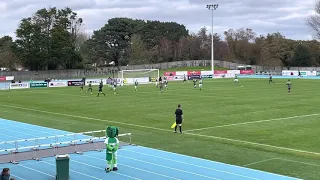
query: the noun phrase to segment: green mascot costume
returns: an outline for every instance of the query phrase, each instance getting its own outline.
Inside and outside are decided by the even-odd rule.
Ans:
[[[119,140],[117,139],[118,133],[118,128],[113,126],[109,126],[106,130],[106,136],[107,136],[105,141],[106,147],[106,157],[107,163],[106,172],[115,171],[117,171],[118,170],[117,165],[117,151],[119,147]]]

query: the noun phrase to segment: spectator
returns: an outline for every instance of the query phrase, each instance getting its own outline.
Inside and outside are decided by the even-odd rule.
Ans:
[[[9,180],[10,176],[10,169],[8,168],[3,168],[2,172],[1,173],[0,180]]]

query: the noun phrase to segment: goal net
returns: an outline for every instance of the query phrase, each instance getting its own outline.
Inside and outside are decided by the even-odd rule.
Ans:
[[[118,73],[120,73],[119,76],[124,85],[128,85],[133,84],[137,80],[139,84],[146,84],[154,82],[156,82],[156,80],[159,76],[159,69],[141,69],[137,70],[123,70]]]

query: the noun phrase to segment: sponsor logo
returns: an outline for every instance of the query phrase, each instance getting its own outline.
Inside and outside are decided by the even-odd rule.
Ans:
[[[240,74],[254,74],[254,71],[252,70],[240,70]]]
[[[201,79],[201,75],[190,75],[192,76],[188,76],[188,80],[199,79]]]
[[[176,74],[176,72],[164,72],[164,76],[175,76]]]
[[[50,82],[49,85],[49,87],[66,87],[67,86],[67,82]]]
[[[212,73],[211,75],[202,75],[202,78],[213,78],[213,77]]]
[[[82,82],[83,81],[68,81],[67,84],[68,82],[68,86],[81,86]]]
[[[201,75],[201,71],[188,71],[187,74],[188,76],[197,75]]]
[[[48,83],[46,82],[41,82],[39,83],[30,83],[30,88],[35,88],[48,87]]]
[[[227,74],[229,72],[226,70],[216,70],[215,69],[214,74]]]
[[[0,79],[0,81],[6,81],[6,77],[5,76],[1,76]]]
[[[175,77],[173,76],[166,76],[166,79],[169,81],[171,81],[175,79]]]
[[[10,85],[10,89],[24,89],[29,88],[29,83],[11,83]]]

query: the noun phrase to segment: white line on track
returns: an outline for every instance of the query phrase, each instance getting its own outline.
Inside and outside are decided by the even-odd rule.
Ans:
[[[19,179],[20,180],[27,180],[23,178],[11,173],[12,176]]]
[[[188,130],[184,131],[186,132],[192,132],[202,130],[212,129],[217,128],[227,127],[234,126],[250,124],[253,124],[267,122],[278,121],[291,119],[298,118],[306,117],[319,116],[320,114],[308,114],[306,115],[302,115],[287,117],[282,118],[278,118],[263,120],[255,121],[251,121],[240,123],[229,124],[217,126],[215,126],[203,128]]]
[[[55,176],[45,173],[41,171],[39,171],[35,169],[28,167],[27,167],[23,165],[17,165],[19,166],[33,171],[37,172],[41,174],[43,174],[47,176],[49,176],[55,178]]]
[[[172,130],[148,126],[144,126],[140,125],[127,123],[115,121],[106,120],[94,118],[87,117],[83,116],[79,116],[68,114],[59,113],[46,111],[21,107],[17,106],[7,105],[1,105],[0,103],[0,106],[13,108],[18,109],[27,110],[35,112],[38,112],[50,114],[59,115],[63,116],[89,120],[103,122],[107,122],[117,124],[142,128],[147,129],[151,129],[160,131],[169,132],[173,133]],[[300,153],[313,155],[320,156],[320,152],[314,152],[303,150],[289,148],[276,146],[272,145],[258,143],[240,140],[232,139],[222,137],[205,135],[197,134],[186,132],[183,134],[194,136],[202,137],[211,139],[215,139],[238,143],[252,145],[256,146],[265,147],[293,152],[297,152]]]
[[[185,162],[175,160],[167,158],[159,157],[161,156],[156,156],[144,153],[140,153],[139,151],[133,151],[125,149],[122,150],[125,151],[131,152],[136,154],[140,154],[145,156],[149,156],[155,158],[162,159],[168,161],[176,162],[182,164],[184,164],[190,166],[198,167],[204,169],[220,172],[227,174],[230,174],[235,176],[239,176],[243,178],[252,179],[258,180],[259,179],[255,178],[234,173],[221,170],[212,168],[210,168],[203,166],[198,165]]]
[[[102,180],[104,180],[93,176],[88,175],[77,171],[75,171],[71,169],[70,170],[70,171],[75,173],[80,174],[84,176],[92,178],[93,179]],[[56,165],[43,161],[43,163],[53,166],[57,166]]]
[[[171,179],[181,180],[180,179],[172,177],[157,173],[150,171],[144,170],[139,168],[135,168],[130,166],[121,164],[122,165],[127,167],[136,169],[140,171],[144,171],[150,173],[155,174],[159,176],[161,176]],[[84,155],[85,156],[95,159],[103,161],[105,161],[105,159],[102,159],[94,156]],[[166,167],[167,169],[171,169],[170,167]],[[120,156],[123,157],[125,156]]]
[[[166,168],[167,169],[171,169],[177,171],[178,171],[189,174],[195,175],[197,176],[206,178],[216,180],[221,180],[219,179],[203,175],[196,173],[186,171],[179,169],[166,166],[161,165],[154,163],[146,161],[141,160],[134,158],[124,156],[120,155],[117,155],[120,157],[136,161],[148,164],[154,165],[160,167]]]
[[[80,162],[78,161],[72,160],[72,161],[77,163],[80,164],[91,167],[105,171],[103,170],[105,169],[97,167],[89,164]],[[121,173],[113,171],[113,173],[114,173],[124,176],[128,177],[132,179],[138,179],[140,178],[136,178],[131,176],[125,175]],[[137,168],[133,168],[137,170],[143,170],[141,171],[148,172],[154,174],[154,173],[144,170]],[[127,167],[131,168],[133,167],[129,166]],[[123,166],[126,166],[122,164],[120,164]],[[155,174],[160,175],[160,174],[155,173]],[[118,165],[120,165],[119,162]],[[94,159],[96,159],[95,157]],[[99,158],[98,160],[100,160]]]

